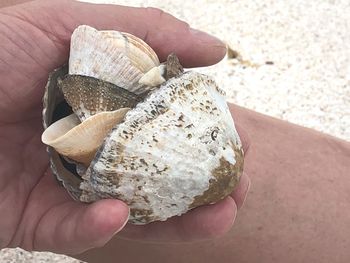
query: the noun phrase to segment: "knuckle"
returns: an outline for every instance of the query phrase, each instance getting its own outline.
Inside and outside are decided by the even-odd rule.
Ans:
[[[153,19],[160,19],[164,16],[170,16],[169,14],[165,12],[161,9],[152,7],[149,7],[145,8],[146,11],[149,16]]]
[[[146,9],[146,12],[151,19],[155,21],[158,21],[158,24],[162,24],[165,25],[170,24],[168,25],[173,25],[175,24],[178,28],[186,30],[189,30],[190,27],[189,24],[183,21],[178,19],[170,14],[166,12],[161,9],[152,7],[148,7],[144,9]]]

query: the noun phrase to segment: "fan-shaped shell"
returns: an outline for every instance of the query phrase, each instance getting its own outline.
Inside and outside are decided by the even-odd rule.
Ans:
[[[156,220],[164,220],[172,216],[181,214],[196,206],[216,202],[229,194],[240,178],[243,160],[242,146],[222,92],[211,78],[194,72],[188,72],[178,77],[171,79],[150,95],[144,102],[140,103],[126,115],[124,122],[115,127],[106,140],[87,172],[83,177],[81,201],[93,201],[102,198],[120,198],[131,206],[131,221],[135,223],[144,223]]]
[[[129,34],[115,31],[100,31],[85,25],[81,25],[73,33],[71,39],[71,43],[69,63],[69,75],[81,75],[93,77],[113,84],[135,93],[138,94],[144,93],[148,89],[143,85],[138,83],[139,79],[150,69],[159,65],[159,61],[157,56],[153,50],[142,40]]]

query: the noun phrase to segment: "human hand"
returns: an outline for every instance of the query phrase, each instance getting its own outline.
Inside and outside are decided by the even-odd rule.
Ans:
[[[131,33],[145,40],[157,53],[162,61],[170,52],[175,52],[185,67],[204,66],[218,62],[225,55],[225,46],[219,41],[197,31],[190,30],[188,25],[159,10],[106,5],[95,5],[66,0],[54,0],[52,1],[36,1],[8,8],[0,9],[0,92],[1,96],[0,107],[0,161],[0,211],[3,216],[0,220],[0,247],[19,246],[29,250],[47,250],[64,253],[79,253],[88,249],[104,245],[117,231],[121,237],[145,240],[172,241],[190,241],[218,236],[228,231],[234,220],[237,208],[241,206],[249,187],[249,178],[244,174],[234,193],[217,204],[198,208],[180,217],[175,217],[163,222],[158,222],[143,226],[125,225],[128,217],[128,207],[120,200],[102,200],[89,205],[73,201],[64,189],[58,185],[50,171],[45,147],[40,140],[42,130],[42,97],[49,72],[65,63],[68,58],[70,35],[79,24],[87,24],[99,29],[112,29]],[[240,132],[246,149],[248,139]]]

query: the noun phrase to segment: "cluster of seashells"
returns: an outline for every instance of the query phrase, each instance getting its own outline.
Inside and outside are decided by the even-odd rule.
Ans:
[[[165,62],[161,64],[156,54],[144,41],[127,33],[112,31],[99,31],[83,24],[72,33],[69,64],[51,73],[46,88],[44,98],[43,122],[45,130],[42,136],[43,143],[47,144],[52,171],[74,199],[84,202],[92,202],[105,198],[114,198],[122,200],[130,206],[129,222],[136,224],[143,224],[180,215],[198,206],[215,203],[230,194],[239,181],[243,167],[243,148],[223,94],[212,78],[192,71],[184,71],[176,55],[170,54]]]

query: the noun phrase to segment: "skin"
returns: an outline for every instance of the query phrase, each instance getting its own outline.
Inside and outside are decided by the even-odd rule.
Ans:
[[[226,51],[225,45],[217,39],[201,32],[193,30],[185,23],[157,9],[130,8],[121,6],[95,5],[65,0],[55,1],[34,1],[21,5],[0,9],[0,80],[0,162],[0,210],[2,215],[7,215],[0,219],[0,247],[13,247],[18,246],[28,250],[47,250],[64,253],[75,254],[96,247],[102,246],[118,232],[118,236],[132,240],[171,242],[188,242],[221,236],[231,228],[238,208],[242,206],[250,184],[249,177],[245,173],[233,194],[216,204],[198,208],[180,217],[173,218],[168,221],[141,226],[126,225],[129,211],[127,205],[117,200],[102,200],[92,204],[83,204],[72,200],[63,188],[57,184],[48,167],[48,156],[40,138],[42,131],[42,97],[49,72],[59,67],[67,61],[69,52],[69,42],[72,31],[80,24],[87,24],[99,29],[112,29],[131,33],[145,40],[157,53],[162,61],[170,52],[175,52],[185,67],[212,65],[222,59]],[[248,138],[243,130],[239,128],[245,150],[248,148]]]

